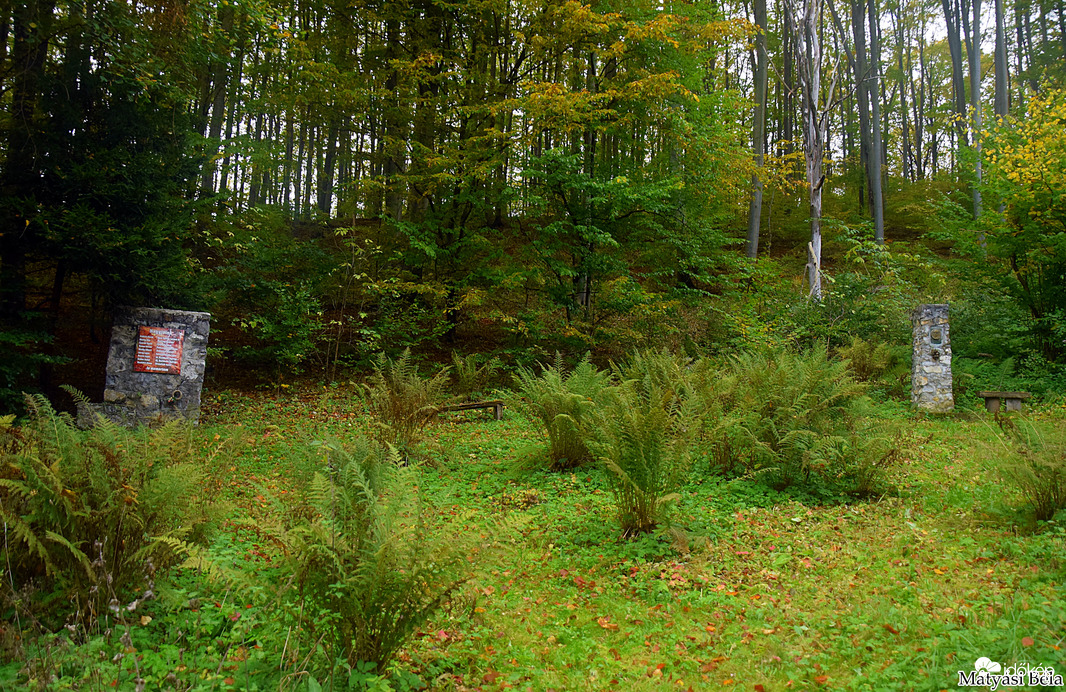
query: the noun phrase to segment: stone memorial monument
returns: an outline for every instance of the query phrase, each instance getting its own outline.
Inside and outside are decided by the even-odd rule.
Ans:
[[[948,318],[949,308],[948,304],[922,304],[912,314],[913,340],[912,363],[912,405],[919,409],[934,412],[950,412],[954,406],[952,386],[951,353]]]
[[[210,313],[144,308],[118,308],[115,313],[106,373],[103,404],[93,405],[93,410],[124,426],[182,420],[198,423],[210,322]],[[85,422],[88,412],[79,411],[79,420]]]

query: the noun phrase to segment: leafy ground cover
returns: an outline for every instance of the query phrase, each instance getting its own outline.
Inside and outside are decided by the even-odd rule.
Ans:
[[[434,509],[431,523],[459,528],[468,538],[464,585],[450,604],[421,629],[393,661],[388,678],[357,668],[343,676],[311,676],[317,657],[337,658],[296,631],[277,592],[289,578],[269,529],[311,462],[309,442],[326,439],[344,442],[373,432],[356,389],[343,386],[209,394],[200,430],[205,446],[221,435],[243,438],[242,453],[213,474],[231,506],[228,518],[197,569],[182,569],[156,599],[107,617],[91,631],[64,630],[58,635],[43,635],[25,620],[6,625],[3,645],[23,659],[2,668],[1,684],[59,689],[134,689],[139,677],[147,689],[432,689],[453,690],[864,689],[937,690],[957,687],[959,671],[971,671],[981,656],[1006,665],[1042,665],[1066,672],[1066,527],[1056,521],[1035,523],[1021,507],[1021,499],[999,478],[986,451],[999,433],[989,418],[975,413],[933,419],[884,403],[878,414],[904,423],[907,452],[893,479],[897,491],[863,502],[775,491],[754,479],[726,481],[695,464],[668,529],[630,539],[620,538],[607,479],[599,468],[530,472],[517,462],[544,434],[510,407],[503,422],[481,412],[445,414],[429,429],[417,488]],[[1066,425],[1066,407],[1048,405],[1036,415]]]

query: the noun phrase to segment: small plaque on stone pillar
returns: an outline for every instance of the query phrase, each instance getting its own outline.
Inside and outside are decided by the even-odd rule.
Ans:
[[[138,327],[138,337],[133,368],[133,372],[146,372],[164,374],[181,374],[182,354],[184,335],[184,331],[179,329],[146,326],[142,325]]]
[[[103,405],[93,405],[94,410],[119,424],[129,426],[177,420],[198,421],[210,323],[210,313],[144,308],[119,308],[115,314],[107,366]],[[84,425],[91,422],[89,411],[79,411],[79,422]]]
[[[948,316],[949,308],[948,304],[922,304],[912,314],[913,340],[912,363],[912,405],[919,409],[935,412],[950,412],[954,407],[952,386],[951,355]]]

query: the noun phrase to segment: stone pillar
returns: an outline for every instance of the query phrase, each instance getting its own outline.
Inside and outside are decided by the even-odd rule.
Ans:
[[[912,314],[913,340],[912,363],[912,405],[916,408],[933,412],[947,412],[953,409],[953,398],[948,314],[950,307],[946,304],[922,304]]]
[[[198,424],[210,322],[210,313],[144,308],[118,308],[114,318],[105,382],[104,404],[92,407],[115,422],[127,426],[183,419]]]

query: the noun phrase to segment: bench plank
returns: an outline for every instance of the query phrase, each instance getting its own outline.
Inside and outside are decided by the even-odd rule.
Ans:
[[[984,398],[986,410],[995,414],[1003,406],[1009,411],[1020,411],[1023,400],[1030,398],[1031,394],[1027,392],[1011,391],[986,391],[982,392],[978,392],[978,396]]]
[[[479,402],[469,402],[458,404],[447,405],[441,408],[444,411],[457,411],[492,408],[494,413],[494,418],[498,421],[502,419],[504,404],[503,400],[491,400]]]

